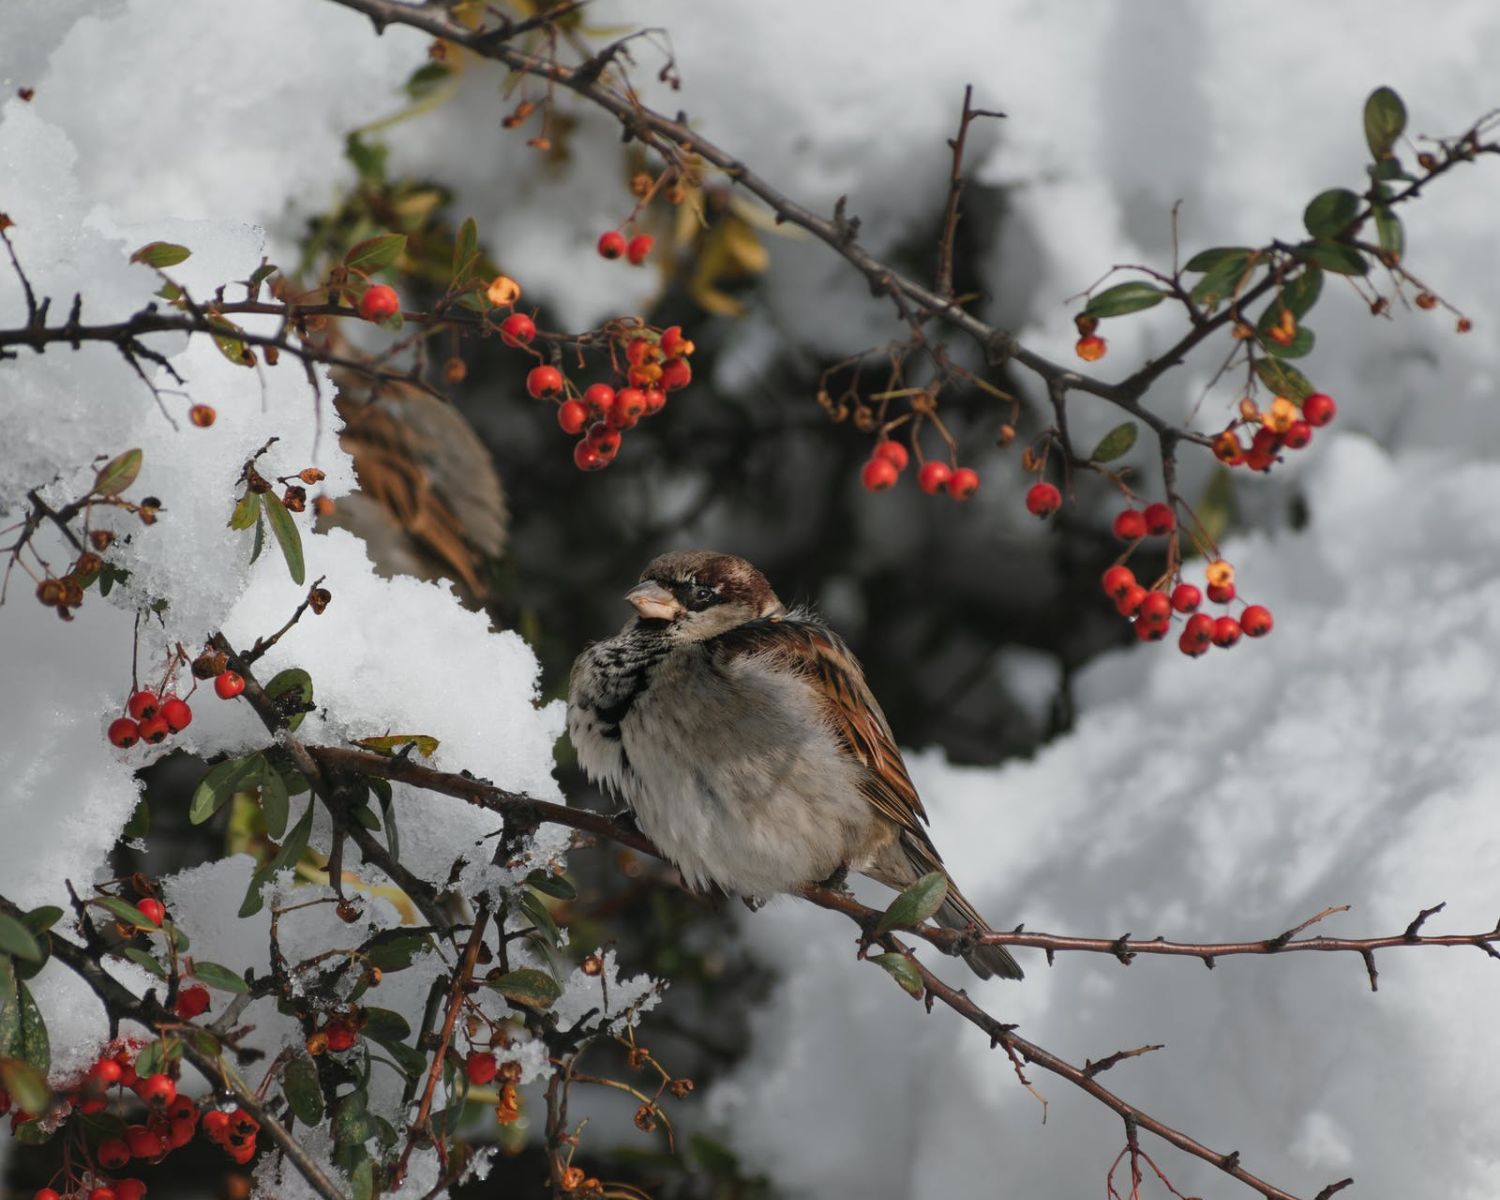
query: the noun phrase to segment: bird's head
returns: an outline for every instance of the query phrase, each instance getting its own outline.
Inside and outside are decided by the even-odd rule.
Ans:
[[[636,608],[641,624],[658,623],[675,642],[701,642],[753,620],[783,615],[785,608],[762,573],[741,557],[706,551],[688,551],[660,555],[644,569],[639,582],[624,598]]]

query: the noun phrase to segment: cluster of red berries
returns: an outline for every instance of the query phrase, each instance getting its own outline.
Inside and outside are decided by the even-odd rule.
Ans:
[[[359,313],[363,319],[376,323],[383,323],[401,311],[400,300],[394,288],[384,284],[375,284],[366,289],[359,303]]]
[[[952,468],[939,460],[928,460],[918,469],[917,480],[920,491],[931,496],[942,490],[957,501],[967,501],[978,489],[980,480],[977,472],[967,467]],[[911,459],[904,445],[892,440],[882,439],[876,445],[871,457],[862,468],[861,481],[864,487],[873,492],[886,490],[895,485]]]
[[[1276,397],[1268,409],[1260,410],[1248,400],[1241,403],[1241,420],[1217,435],[1213,442],[1213,451],[1220,461],[1231,467],[1243,466],[1253,470],[1268,471],[1277,460],[1280,450],[1299,450],[1310,444],[1314,429],[1327,425],[1335,418],[1337,407],[1332,398],[1322,393],[1314,393],[1303,400],[1300,409],[1288,398]],[[1237,429],[1240,423],[1258,426],[1248,447],[1241,442]]]
[[[1168,592],[1165,584],[1149,589],[1141,585],[1129,567],[1119,563],[1105,570],[1101,584],[1121,615],[1133,620],[1137,637],[1143,641],[1162,641],[1169,633],[1174,613],[1186,618],[1177,644],[1183,653],[1196,658],[1211,647],[1230,648],[1244,636],[1256,638],[1269,634],[1274,626],[1271,612],[1262,605],[1247,605],[1237,619],[1227,614],[1217,617],[1198,611],[1205,595],[1195,584],[1180,582]],[[1231,565],[1218,559],[1207,567],[1207,595],[1210,602],[1228,605],[1236,596]]]
[[[228,1111],[214,1109],[204,1114],[201,1122],[204,1133],[208,1138],[223,1149],[231,1160],[240,1165],[246,1165],[256,1152],[256,1140],[260,1127],[258,1120],[252,1115],[238,1107]]]
[[[614,260],[624,257],[633,265],[642,265],[654,246],[654,239],[648,234],[638,234],[627,240],[619,230],[610,230],[601,235],[597,244],[597,249],[600,256],[608,260]]]
[[[171,694],[159,697],[157,693],[148,689],[140,689],[129,697],[126,708],[127,714],[116,719],[108,726],[107,735],[110,742],[119,748],[128,749],[140,741],[157,744],[188,727],[193,717],[192,709],[185,700]],[[237,672],[226,670],[214,677],[215,692],[222,699],[233,699],[245,691],[245,680]]]
[[[574,463],[580,470],[591,471],[606,468],[619,453],[624,432],[644,418],[662,411],[669,393],[685,387],[693,377],[688,359],[696,348],[677,325],[656,334],[643,329],[621,339],[626,365],[625,386],[618,388],[606,383],[593,383],[580,393],[556,366],[543,364],[532,369],[526,379],[527,392],[534,398],[556,402],[558,426],[569,436],[583,435],[574,448]],[[516,312],[501,324],[502,337],[515,344],[529,341],[536,331],[530,318]]]

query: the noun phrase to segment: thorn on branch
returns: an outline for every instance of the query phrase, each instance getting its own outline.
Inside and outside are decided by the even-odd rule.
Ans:
[[[1418,941],[1420,927],[1432,916],[1442,911],[1446,907],[1446,902],[1441,902],[1430,908],[1422,909],[1406,929],[1403,936],[1406,941]]]
[[[1082,1070],[1085,1078],[1092,1078],[1110,1069],[1121,1061],[1159,1050],[1164,1048],[1164,1044],[1148,1044],[1129,1050],[1117,1051],[1097,1061],[1087,1059]],[[1127,1123],[1133,1123],[1133,1117],[1127,1116]]]
[[[1313,1200],[1328,1200],[1338,1192],[1354,1183],[1353,1177],[1348,1177],[1322,1189]]]
[[[1372,992],[1378,991],[1378,973],[1375,962],[1373,951],[1369,949],[1361,949],[1361,955],[1365,963],[1366,968]]]

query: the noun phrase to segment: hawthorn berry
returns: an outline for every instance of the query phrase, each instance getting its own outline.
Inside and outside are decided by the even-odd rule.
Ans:
[[[117,1192],[111,1187],[107,1186],[99,1186],[92,1189],[88,1194],[88,1200],[118,1200]]]
[[[869,459],[862,469],[860,478],[864,487],[873,492],[883,491],[895,485],[899,477],[899,470],[888,458],[878,455]]]
[[[580,400],[570,398],[559,405],[557,413],[558,424],[565,433],[575,435],[580,434],[589,421],[589,412],[587,406]]]
[[[1127,509],[1122,511],[1115,517],[1112,528],[1114,535],[1119,539],[1132,542],[1140,540],[1146,536],[1147,524],[1144,514],[1140,510]]]
[[[526,384],[528,393],[535,399],[550,399],[562,393],[564,386],[562,374],[557,368],[549,365],[542,365],[534,368],[528,373]]]
[[[90,1067],[89,1075],[103,1087],[107,1087],[119,1082],[122,1076],[122,1070],[119,1063],[112,1059],[100,1059]]]
[[[467,1077],[470,1083],[476,1086],[481,1086],[490,1082],[495,1078],[498,1068],[497,1060],[493,1054],[476,1050],[467,1055],[465,1066]]]
[[[1143,513],[1147,534],[1154,536],[1163,536],[1172,532],[1176,526],[1175,514],[1170,506],[1161,502],[1156,502],[1147,506]]]
[[[981,482],[976,471],[966,467],[960,467],[953,471],[946,484],[946,490],[953,499],[959,501],[967,501],[978,489]]]
[[[1161,622],[1142,620],[1136,620],[1133,629],[1139,641],[1159,641],[1164,639],[1169,629],[1170,622]]]
[[[587,439],[605,458],[612,459],[617,454],[622,442],[621,432],[603,421],[597,421],[589,427],[586,435]]]
[[[356,1033],[352,1026],[347,1022],[339,1020],[329,1021],[325,1031],[328,1038],[328,1050],[335,1052],[339,1052],[350,1049],[356,1042]]]
[[[1191,629],[1185,628],[1177,641],[1181,652],[1191,657],[1197,657],[1206,653],[1211,644],[1211,638],[1197,636]]]
[[[692,375],[691,367],[685,359],[678,358],[667,361],[662,367],[659,382],[662,389],[668,392],[681,389],[691,381]]]
[[[368,288],[360,300],[359,313],[366,320],[378,323],[386,321],[401,310],[399,298],[394,288],[384,284],[377,284]]]
[[[1133,572],[1128,567],[1121,565],[1116,565],[1107,569],[1102,575],[1102,586],[1105,594],[1114,600],[1119,601],[1137,581]]]
[[[127,717],[121,717],[113,721],[108,728],[107,735],[110,742],[117,747],[127,749],[133,746],[140,738],[139,727],[135,721]]]
[[[1184,628],[1184,636],[1188,636],[1205,647],[1211,643],[1213,637],[1215,618],[1205,613],[1197,613],[1188,618]]]
[[[141,1100],[149,1105],[164,1107],[172,1103],[176,1096],[176,1086],[171,1078],[161,1073],[156,1073],[137,1082],[134,1089]],[[143,907],[146,901],[137,907]]]
[[[1058,488],[1050,482],[1039,482],[1032,485],[1026,496],[1026,506],[1029,512],[1041,518],[1046,518],[1058,510],[1062,502],[1062,497]]]
[[[1240,623],[1234,617],[1222,616],[1214,621],[1213,640],[1214,644],[1223,648],[1233,647],[1239,640],[1242,632]]]
[[[127,710],[130,716],[138,721],[146,719],[156,715],[160,708],[161,702],[155,692],[143,689],[132,694],[127,701]]]
[[[199,984],[184,988],[179,992],[175,1006],[176,1014],[184,1020],[190,1020],[206,1012],[210,1007],[211,998],[207,989]]]
[[[1128,617],[1134,615],[1148,594],[1147,590],[1137,583],[1131,583],[1116,599],[1116,609],[1123,616]]]
[[[158,900],[152,897],[147,897],[137,901],[135,908],[156,926],[161,926],[165,916],[165,909],[163,904]]]
[[[233,699],[243,693],[246,685],[243,677],[235,671],[227,670],[216,676],[214,683],[215,692],[218,697],[225,700]]]
[[[158,714],[140,722],[138,726],[139,735],[143,741],[153,745],[161,743],[170,735],[171,730],[165,718]]]
[[[1332,398],[1322,393],[1314,393],[1306,398],[1302,405],[1303,417],[1311,426],[1321,427],[1330,423],[1336,415],[1337,407]]]
[[[1209,582],[1206,590],[1208,599],[1212,602],[1220,604],[1227,604],[1234,599],[1236,592],[1235,585],[1231,582],[1226,584]]]
[[[153,1159],[163,1154],[166,1148],[160,1135],[143,1126],[130,1126],[126,1132],[126,1140],[131,1157],[143,1159]]]
[[[162,703],[160,715],[166,722],[169,729],[172,733],[180,732],[191,723],[193,714],[190,706],[183,700],[175,696],[167,696]]]
[[[626,251],[627,247],[625,237],[617,230],[610,230],[601,235],[597,244],[597,250],[600,256],[608,260],[614,260],[620,258]]]
[[[583,400],[593,415],[600,418],[607,417],[616,403],[616,390],[608,384],[602,383],[596,383],[589,386],[583,393]]]
[[[112,1171],[124,1166],[132,1157],[131,1149],[123,1138],[107,1138],[99,1144],[96,1151],[96,1158],[100,1167]]]
[[[1094,362],[1103,358],[1107,350],[1107,342],[1102,338],[1093,334],[1079,338],[1075,346],[1075,351],[1078,357],[1088,362]]]
[[[642,390],[646,406],[646,415],[653,415],[661,410],[666,404],[666,393],[658,387],[648,387]]]
[[[892,464],[898,472],[905,470],[909,462],[909,455],[905,446],[898,442],[887,439],[877,443],[872,456],[884,458]]]
[[[536,334],[536,325],[531,317],[523,313],[512,313],[500,324],[501,338],[504,344],[518,348],[531,342]]]
[[[114,1185],[117,1200],[141,1200],[147,1190],[146,1184],[141,1180],[133,1178],[124,1178],[116,1181]]]
[[[633,427],[636,422],[647,413],[647,396],[641,389],[626,387],[615,394],[614,405],[610,415],[612,422],[621,428]]]
[[[629,242],[625,252],[628,261],[633,265],[641,265],[649,255],[654,245],[654,240],[652,236],[647,234],[639,234],[632,238]]]
[[[600,451],[588,438],[584,438],[575,445],[573,457],[575,464],[580,470],[589,471],[601,470],[609,465],[610,459],[604,455]]]
[[[1244,461],[1245,453],[1244,448],[1237,435],[1231,430],[1225,430],[1215,437],[1212,444],[1213,452],[1220,461],[1230,466],[1238,465]]]
[[[1271,632],[1274,623],[1271,612],[1262,605],[1249,605],[1241,614],[1239,620],[1241,629],[1246,636],[1253,638],[1261,637]]]
[[[201,428],[207,428],[213,425],[216,419],[216,411],[212,406],[199,403],[190,407],[188,415],[191,423],[195,426]]]
[[[1305,448],[1312,439],[1312,428],[1309,422],[1303,418],[1294,421],[1283,436],[1283,444],[1289,449],[1295,450]]]
[[[518,282],[503,274],[495,277],[489,285],[486,291],[486,297],[492,307],[509,307],[513,305],[520,299],[521,289]]]
[[[918,486],[923,493],[933,495],[946,487],[952,474],[951,468],[941,461],[930,460],[922,465],[917,478]]]
[[[1197,586],[1187,583],[1179,583],[1171,594],[1171,605],[1174,610],[1180,613],[1191,613],[1198,609],[1202,601],[1202,593]]]
[[[1169,623],[1172,609],[1169,597],[1162,591],[1152,590],[1144,597],[1136,611],[1138,620],[1153,624],[1165,625]]]
[[[216,1141],[221,1140],[227,1133],[230,1122],[229,1113],[216,1109],[211,1109],[203,1114],[201,1123],[204,1133],[211,1139]]]
[[[669,358],[691,353],[694,345],[683,336],[681,326],[672,326],[662,331],[659,341],[659,346],[662,354]]]
[[[55,1190],[49,1187],[43,1187],[34,1193],[32,1200],[62,1200],[60,1194]]]

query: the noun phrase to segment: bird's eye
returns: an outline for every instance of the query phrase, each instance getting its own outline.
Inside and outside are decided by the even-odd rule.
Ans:
[[[712,587],[707,585],[699,584],[691,587],[689,591],[690,606],[696,609],[706,608],[717,601],[719,593]]]

